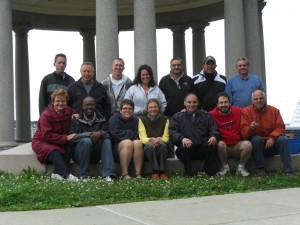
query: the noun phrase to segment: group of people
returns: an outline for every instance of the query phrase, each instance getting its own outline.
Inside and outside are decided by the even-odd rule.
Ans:
[[[198,173],[193,169],[191,161],[197,159],[204,159],[203,172],[210,176],[228,174],[230,170],[227,159],[231,157],[240,158],[236,173],[243,176],[250,176],[245,166],[249,158],[254,157],[259,175],[264,175],[264,156],[270,156],[279,153],[283,162],[285,172],[293,175],[293,170],[287,142],[284,136],[285,128],[279,110],[266,104],[266,98],[263,85],[259,77],[248,73],[249,61],[243,57],[238,59],[236,65],[238,74],[228,80],[216,71],[216,59],[208,55],[203,62],[203,70],[193,77],[185,75],[183,61],[177,56],[170,61],[170,73],[164,76],[157,85],[150,65],[141,65],[133,82],[130,78],[123,74],[125,64],[123,59],[117,58],[113,61],[111,74],[100,83],[94,77],[95,71],[92,63],[84,62],[80,67],[81,78],[77,81],[64,72],[68,61],[64,54],[56,54],[54,62],[56,71],[44,77],[41,83],[39,104],[40,116],[37,130],[32,140],[32,147],[41,163],[53,163],[55,168],[51,177],[55,179],[79,180],[70,171],[69,164],[71,157],[80,167],[80,179],[88,179],[90,163],[97,163],[101,160],[101,176],[106,181],[112,181],[116,174],[114,161],[119,161],[121,169],[121,179],[128,180],[134,176],[138,179],[142,179],[142,167],[145,156],[152,168],[151,179],[168,179],[166,168],[166,159],[176,155],[184,165],[185,175],[192,177]],[[130,171],[131,164],[134,172]]]

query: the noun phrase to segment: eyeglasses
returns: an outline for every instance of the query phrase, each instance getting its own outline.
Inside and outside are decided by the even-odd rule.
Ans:
[[[134,110],[130,107],[123,107],[122,110],[126,110],[130,111]]]

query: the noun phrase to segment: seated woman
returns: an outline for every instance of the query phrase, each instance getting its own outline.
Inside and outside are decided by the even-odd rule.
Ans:
[[[165,111],[167,104],[165,97],[165,96],[158,86],[155,83],[152,68],[149,66],[145,64],[146,65],[141,65],[138,70],[137,76],[135,78],[133,82],[133,85],[127,90],[124,98],[129,99],[133,101],[135,106],[134,109],[134,115],[139,116],[145,115],[148,113],[147,112],[146,108],[148,99],[158,99],[159,102],[161,106],[161,109],[162,113]]]
[[[69,166],[70,157],[70,153],[67,152],[68,142],[70,140],[77,134],[73,133],[68,135],[68,132],[72,116],[74,113],[73,109],[67,106],[68,95],[67,91],[62,89],[58,89],[52,93],[51,98],[52,104],[44,110],[39,119],[37,129],[32,139],[32,149],[36,154],[38,160],[42,163],[53,163],[55,167],[53,172],[50,178],[61,180],[65,179],[77,182],[78,178],[71,174]]]
[[[113,151],[118,153],[119,158],[122,172],[121,178],[127,180],[132,178],[128,173],[128,168],[131,161],[133,161],[136,178],[140,179],[142,178],[141,173],[143,161],[143,150],[141,141],[139,140],[138,129],[138,118],[133,115],[134,104],[131,100],[125,99],[121,101],[120,108],[120,113],[116,113],[110,118],[109,123],[109,130],[111,137],[111,139],[115,146],[114,147]]]
[[[139,135],[140,139],[144,145],[144,150],[147,157],[152,167],[152,179],[157,179],[159,178],[164,179],[168,179],[165,166],[166,166],[167,147],[167,143],[169,140],[169,134],[168,132],[169,122],[167,117],[161,114],[161,110],[159,102],[155,99],[150,99],[147,104],[147,110],[148,114],[145,116],[141,116],[139,120]]]

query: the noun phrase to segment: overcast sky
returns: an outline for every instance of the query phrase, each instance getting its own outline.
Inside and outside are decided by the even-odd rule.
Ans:
[[[300,97],[300,85],[299,70],[297,66],[300,56],[300,46],[299,42],[300,38],[299,26],[300,20],[300,0],[273,1],[269,0],[263,12],[263,19],[265,46],[266,74],[267,74],[267,89],[268,103],[280,109],[285,123],[290,123],[298,100]],[[68,64],[65,72],[71,75],[77,80],[80,76],[79,68],[82,62],[82,38],[78,32],[68,32],[46,31],[33,30],[28,33],[31,95],[31,120],[37,120],[39,116],[38,111],[38,95],[40,83],[44,76],[54,71],[53,61],[55,54],[62,52],[66,54],[68,58]],[[225,75],[224,42],[224,20],[211,23],[205,30],[206,40],[206,54],[215,56],[217,61],[217,71]],[[158,74],[159,79],[169,72],[169,62],[172,57],[172,35],[171,31],[167,29],[157,30]],[[125,60],[125,74],[132,78],[134,77],[133,32],[121,32],[119,37],[120,43],[119,45],[120,57]],[[191,30],[186,30],[187,71],[188,75],[192,76],[192,58],[191,47],[192,41]]]

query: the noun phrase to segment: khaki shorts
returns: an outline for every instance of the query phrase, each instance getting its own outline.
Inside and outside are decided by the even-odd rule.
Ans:
[[[226,152],[227,150],[227,157],[230,158],[238,158],[236,159],[240,158],[241,150],[241,145],[242,145],[244,141],[241,141],[236,144],[234,145],[227,145]]]

